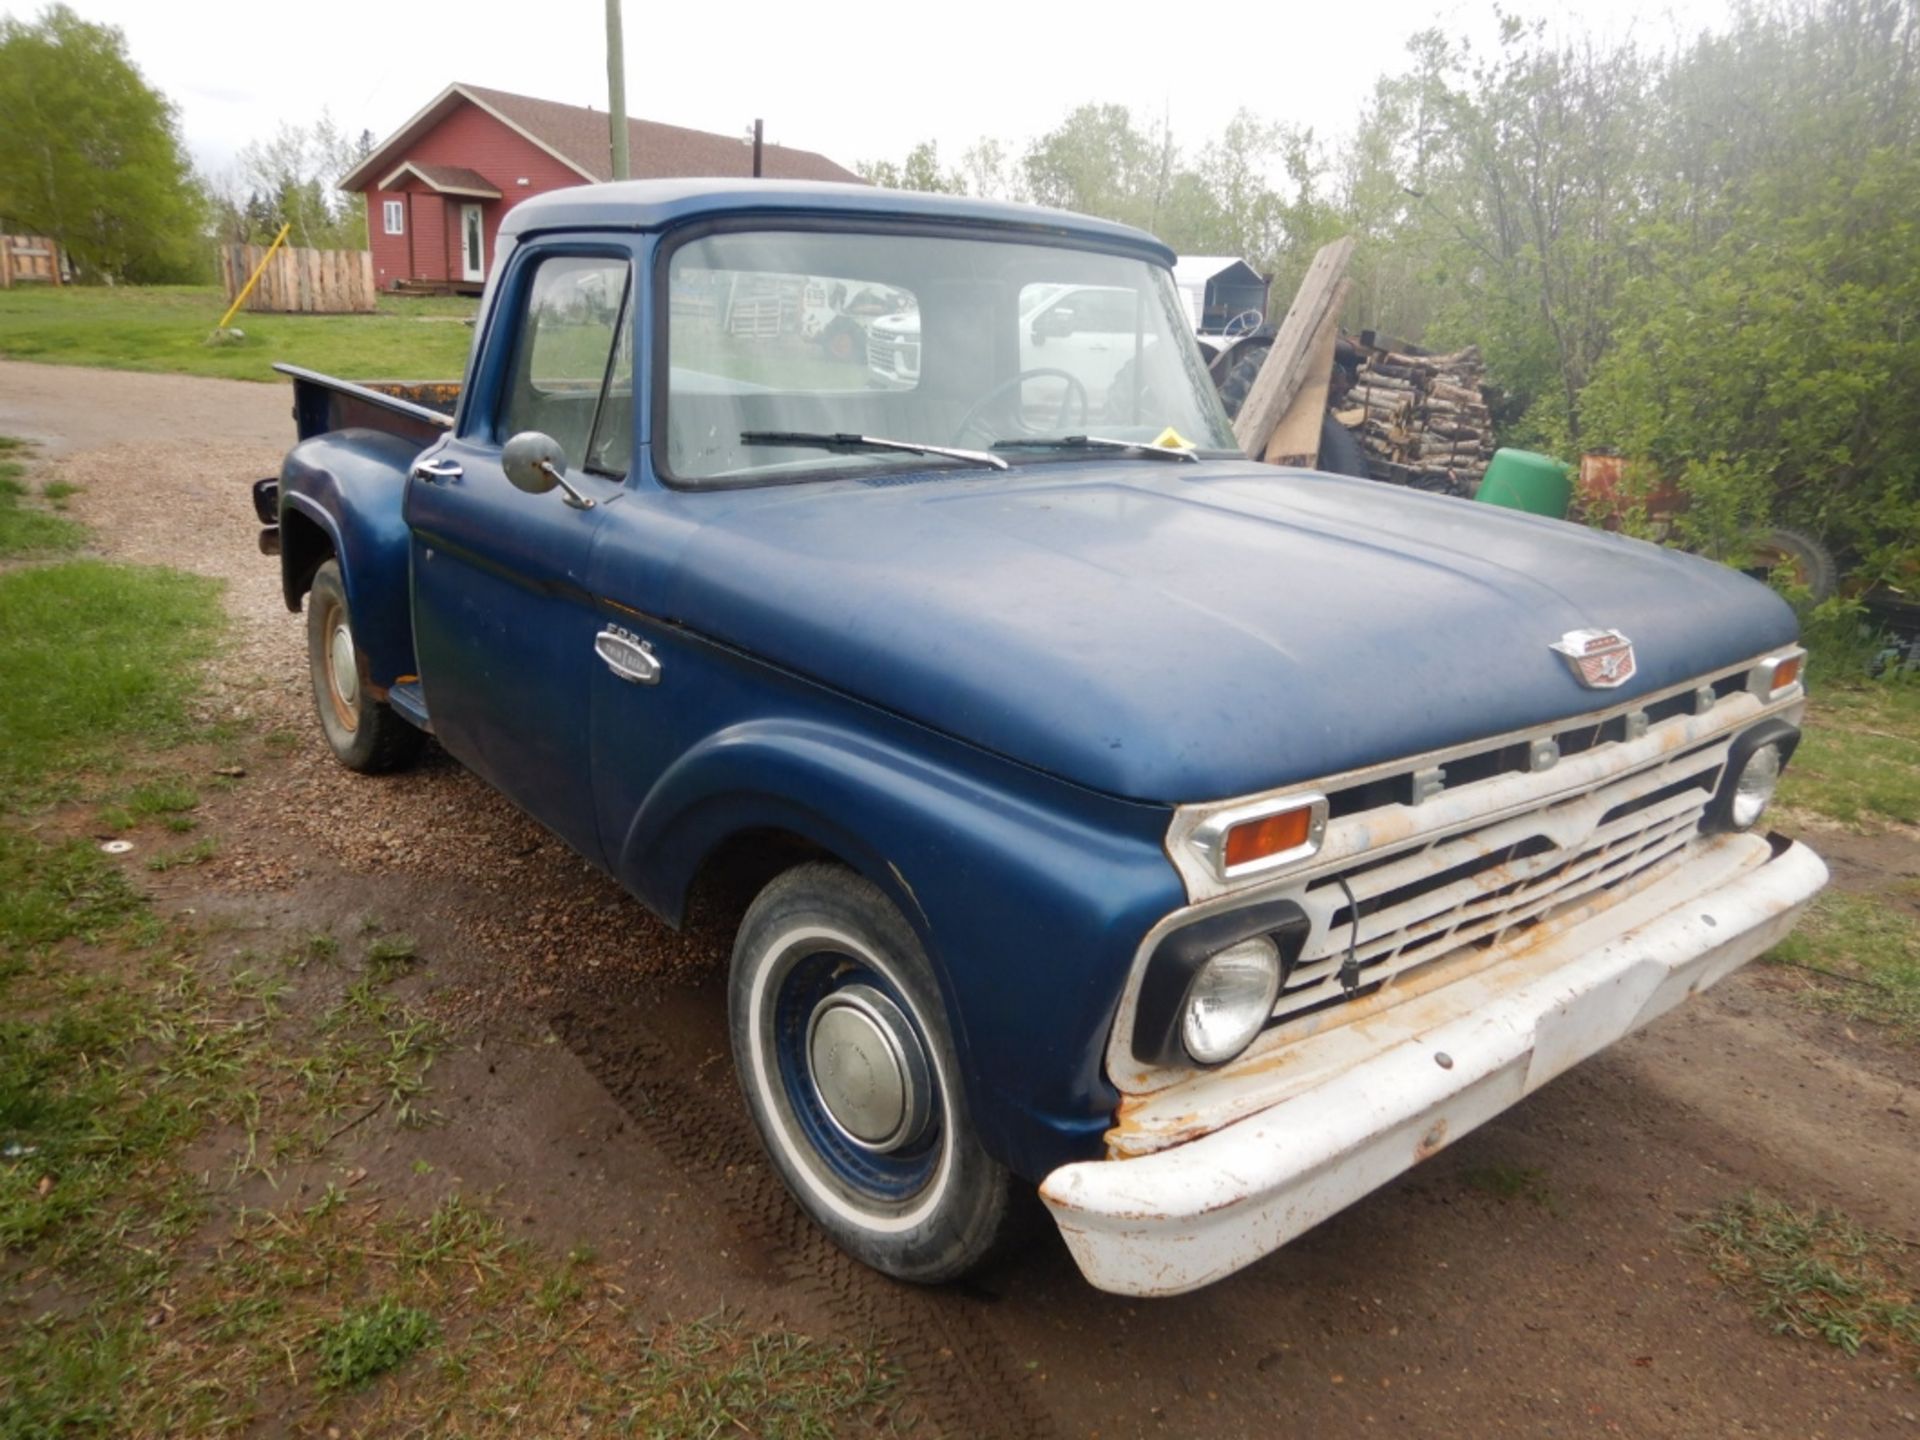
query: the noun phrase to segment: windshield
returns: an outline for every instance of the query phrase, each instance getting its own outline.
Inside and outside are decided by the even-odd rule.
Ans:
[[[921,235],[759,231],[715,234],[679,246],[669,264],[664,438],[667,475],[680,483],[729,483],[965,464],[933,447],[996,452],[1019,464],[1084,457],[1085,449],[1021,444],[1082,436],[1239,453],[1166,269],[1139,259],[1052,246]],[[858,443],[866,438],[929,448],[923,452]]]

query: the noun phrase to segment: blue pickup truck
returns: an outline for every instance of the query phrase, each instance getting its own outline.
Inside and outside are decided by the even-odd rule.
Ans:
[[[802,1207],[848,1251],[895,1277],[940,1282],[977,1265],[1003,1234],[1019,1185],[1034,1186],[1091,1283],[1122,1294],[1172,1294],[1214,1281],[1281,1245],[1777,942],[1826,879],[1816,855],[1758,825],[1801,732],[1804,660],[1791,611],[1763,586],[1710,562],[1562,523],[1351,479],[1251,463],[1236,450],[1157,241],[1133,229],[1047,210],[846,186],[678,180],[583,187],[530,199],[508,215],[453,413],[296,371],[297,444],[255,497],[291,610],[305,607],[317,718],[341,763],[368,772],[407,764],[429,735],[672,923],[715,869],[765,878],[739,923],[730,964],[730,1032],[741,1086],[770,1158]],[[808,294],[887,296],[838,356],[806,336]],[[1046,298],[1072,291],[1099,313],[1100,354]]]

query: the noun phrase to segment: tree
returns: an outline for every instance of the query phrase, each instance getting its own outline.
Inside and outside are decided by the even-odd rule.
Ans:
[[[349,140],[325,110],[311,126],[283,124],[271,140],[252,142],[240,152],[233,170],[211,186],[216,195],[217,227],[224,237],[235,242],[268,243],[284,223],[291,226],[290,242],[298,246],[326,249],[361,249],[367,244],[365,210],[359,196],[336,190],[336,183],[371,151],[372,139],[364,130],[358,140]]]
[[[1154,137],[1138,128],[1126,106],[1111,104],[1085,104],[1072,111],[1059,127],[1036,139],[1028,148],[1022,162],[1028,190],[1034,202],[1152,228],[1170,183],[1171,136]]]
[[[1000,200],[1019,200],[1025,198],[1024,185],[1000,141],[984,137],[962,155],[961,173],[964,192],[981,198]]]
[[[83,278],[147,282],[189,279],[204,266],[201,230],[204,207],[179,138],[174,108],[146,83],[128,57],[120,30],[83,21],[64,4],[55,4],[34,22],[0,19],[0,210],[11,226],[55,238]]]
[[[1913,402],[1920,362],[1920,74],[1920,28],[1911,5],[1883,0],[1828,0],[1818,8],[1744,12],[1725,36],[1707,36],[1671,65],[1659,88],[1663,138],[1649,175],[1650,212],[1627,247],[1632,270],[1613,317],[1613,340],[1582,397],[1588,431],[1631,457],[1640,486],[1679,480],[1692,502],[1680,525],[1695,544],[1735,557],[1755,530],[1779,521],[1811,529],[1837,548],[1856,576],[1909,586],[1920,571],[1920,410]]]
[[[961,194],[968,193],[965,178],[957,171],[944,171],[940,166],[937,143],[926,139],[914,146],[901,163],[886,161],[859,162],[857,168],[862,177],[871,183],[888,188],[916,191]]]

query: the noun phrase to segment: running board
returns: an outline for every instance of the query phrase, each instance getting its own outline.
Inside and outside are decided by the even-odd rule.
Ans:
[[[400,717],[424,732],[432,735],[433,729],[423,693],[416,679],[392,685],[387,694],[387,703]]]

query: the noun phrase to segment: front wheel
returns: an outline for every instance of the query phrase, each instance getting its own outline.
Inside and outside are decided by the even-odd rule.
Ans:
[[[729,1006],[732,1044],[741,1085],[765,1148],[782,1180],[814,1221],[856,1259],[899,1279],[933,1284],[957,1277],[985,1260],[1006,1227],[1012,1176],[979,1147],[958,1076],[958,1060],[931,967],[907,922],[872,883],[836,865],[808,864],[783,873],[758,895],[741,923],[731,963]]]
[[[308,598],[308,644],[314,699],[324,734],[335,757],[349,769],[369,774],[403,768],[417,757],[426,736],[370,694],[338,563],[330,559],[318,568]]]

